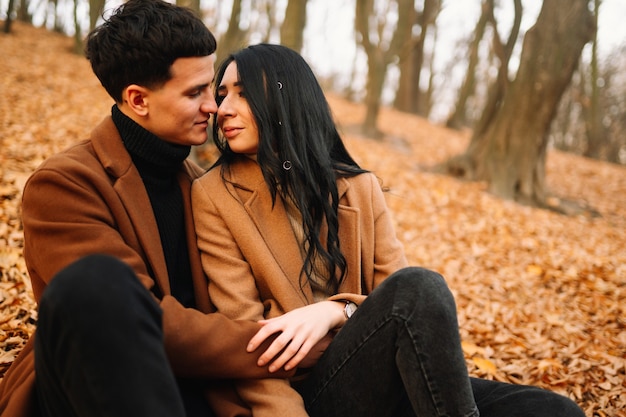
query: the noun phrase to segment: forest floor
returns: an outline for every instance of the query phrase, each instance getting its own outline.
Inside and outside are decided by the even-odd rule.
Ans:
[[[383,140],[372,140],[353,133],[365,116],[364,107],[329,94],[331,106],[352,153],[362,166],[373,171],[389,189],[386,197],[411,264],[424,266],[443,273],[456,298],[464,350],[471,375],[516,383],[533,384],[567,395],[582,406],[588,416],[626,417],[626,168],[550,150],[546,166],[548,186],[555,199],[575,201],[601,214],[568,216],[499,199],[488,193],[483,183],[465,182],[433,172],[430,168],[465,149],[469,135],[429,124],[426,120],[383,108],[378,127],[386,134]],[[0,222],[0,378],[33,331],[37,315],[22,255],[23,237],[20,216],[21,191],[28,176],[45,158],[87,135],[91,128],[109,112],[111,103],[83,57],[71,54],[72,40],[58,34],[16,23],[12,35],[0,34]]]

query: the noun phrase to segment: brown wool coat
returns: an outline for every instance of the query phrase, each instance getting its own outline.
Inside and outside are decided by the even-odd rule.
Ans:
[[[207,282],[200,263],[190,205],[191,181],[203,172],[194,164],[187,161],[178,176],[185,202],[186,223],[191,266],[198,310],[186,309],[171,296],[168,274],[157,227],[146,190],[109,116],[95,129],[89,139],[45,161],[29,179],[24,189],[22,206],[25,242],[24,254],[36,301],[40,298],[48,282],[58,271],[84,255],[102,253],[117,256],[132,267],[145,287],[162,296],[163,322],[166,351],[176,375],[218,381],[224,378],[257,378],[270,376],[266,369],[255,366],[259,355],[246,353],[245,346],[260,326],[252,322],[230,320],[214,311],[207,292]],[[35,381],[33,343],[35,335],[28,343],[6,374],[0,386],[0,417],[29,417],[38,415],[34,390]],[[233,400],[223,402],[227,415],[248,415]],[[216,382],[214,393],[223,392],[226,398],[231,398],[227,382]]]
[[[255,320],[273,317],[314,302],[311,287],[306,283],[303,288],[299,278],[303,262],[295,236],[284,207],[279,198],[273,206],[270,193],[257,163],[247,158],[241,158],[231,166],[226,183],[221,178],[220,169],[214,169],[195,181],[192,187],[192,205],[204,270],[210,278],[209,286],[211,298],[220,311],[230,317]],[[348,264],[347,275],[338,295],[331,296],[331,300],[352,300],[358,304],[389,275],[408,264],[402,246],[396,237],[390,213],[378,180],[373,174],[368,173],[337,181],[340,200],[339,213],[339,234],[341,249]],[[267,380],[242,382],[238,387],[240,395],[253,407],[255,416],[304,416],[300,398],[284,380]]]

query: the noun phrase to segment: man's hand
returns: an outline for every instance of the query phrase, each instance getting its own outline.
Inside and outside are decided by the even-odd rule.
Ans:
[[[343,303],[334,301],[323,301],[296,309],[281,316],[272,319],[258,321],[263,326],[250,341],[247,348],[248,352],[254,351],[269,336],[276,333],[280,333],[269,347],[260,357],[258,361],[258,366],[264,366],[270,362],[269,371],[274,372],[283,367],[288,371],[301,364],[308,367],[317,361],[332,339],[329,334],[331,330],[341,326],[345,321],[343,310]]]

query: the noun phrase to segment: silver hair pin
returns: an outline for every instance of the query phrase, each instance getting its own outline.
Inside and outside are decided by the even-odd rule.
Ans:
[[[291,161],[287,160],[283,162],[282,166],[285,171],[289,171],[292,167],[292,165]]]
[[[282,91],[283,86],[282,82],[278,81],[277,83],[280,91],[281,89]]]

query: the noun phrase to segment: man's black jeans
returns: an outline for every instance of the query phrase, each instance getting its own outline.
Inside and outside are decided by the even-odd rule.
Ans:
[[[189,385],[179,385],[170,368],[164,348],[160,308],[150,293],[141,284],[130,267],[112,257],[92,255],[78,261],[57,274],[47,287],[40,302],[38,324],[35,339],[35,361],[37,394],[42,417],[137,417],[141,416],[160,417],[187,417],[200,414],[192,412],[203,405],[206,412],[200,415],[211,416],[208,405],[197,404],[200,398],[188,389]]]

